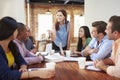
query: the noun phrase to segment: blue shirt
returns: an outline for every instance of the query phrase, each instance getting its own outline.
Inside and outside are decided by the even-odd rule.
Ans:
[[[12,69],[8,67],[8,62],[5,54],[6,54],[1,46],[0,47],[0,80],[19,80],[21,76],[22,72],[21,72],[18,70],[12,70]],[[24,64],[26,64],[26,63],[20,54],[19,55],[15,56],[17,55],[14,55],[15,61],[18,66],[20,66]],[[19,50],[19,49],[18,48],[18,50]]]
[[[98,49],[98,52],[96,53],[92,53],[90,56],[90,58],[93,60],[97,60],[95,59],[101,60],[110,56],[111,55],[112,47],[113,40],[108,40],[108,38],[106,35],[101,41],[98,46],[98,43],[97,45],[98,40],[95,38],[92,39],[88,46],[90,46],[91,49],[95,49],[93,48]]]
[[[65,24],[59,26],[59,30],[57,31],[56,32],[56,37],[54,42],[59,48],[60,43],[62,43],[62,47],[65,47],[67,44],[68,34],[68,30],[70,26],[69,23],[67,25]],[[67,27],[66,28],[66,26],[67,26]]]
[[[27,38],[29,39],[24,40],[25,47],[30,51],[31,50],[35,47],[34,46],[31,40],[32,39]]]

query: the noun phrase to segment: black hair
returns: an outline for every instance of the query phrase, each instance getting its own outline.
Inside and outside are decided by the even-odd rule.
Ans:
[[[14,32],[17,28],[18,26],[18,25],[16,21],[16,20],[10,17],[5,17],[1,19],[0,22],[0,39],[1,41],[6,39],[10,37]]]
[[[85,33],[84,32],[86,39],[88,38],[91,38],[90,31],[88,27],[89,26],[81,26],[79,29],[79,31],[82,27],[83,29]],[[81,51],[83,47],[82,40],[82,38],[78,37],[78,38],[77,51]]]
[[[1,41],[6,39],[9,38],[12,34],[13,36],[14,31],[17,30],[18,25],[16,20],[10,17],[3,17],[0,21],[0,39]],[[11,40],[9,44],[8,43],[8,47],[13,54],[14,55],[18,55],[19,53],[18,48],[15,43]]]
[[[26,28],[24,24],[19,22],[18,23],[18,35]]]

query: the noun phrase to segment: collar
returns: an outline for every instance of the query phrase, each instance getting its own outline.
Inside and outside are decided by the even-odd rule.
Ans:
[[[23,42],[17,39],[14,40],[20,44],[23,44]]]
[[[120,42],[120,38],[117,39],[117,41],[116,39],[114,43],[117,44]]]
[[[108,39],[108,36],[106,34],[101,41],[99,43],[103,42],[105,39]],[[96,40],[97,41],[98,41],[97,37]]]

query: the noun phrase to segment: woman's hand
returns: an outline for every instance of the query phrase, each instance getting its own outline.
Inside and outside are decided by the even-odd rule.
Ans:
[[[41,69],[37,71],[38,73],[38,77],[41,78],[50,78],[55,76],[55,70],[51,69],[44,68],[46,69]]]
[[[27,70],[27,65],[22,65],[19,70],[21,72],[26,72]]]

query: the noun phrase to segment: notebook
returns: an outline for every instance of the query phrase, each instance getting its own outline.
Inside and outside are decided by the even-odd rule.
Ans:
[[[98,71],[102,71],[100,69],[96,68],[94,67],[96,66],[91,65],[93,66],[87,66],[86,69],[89,70]]]
[[[59,62],[64,61],[64,56],[62,56],[58,53],[55,53],[52,55],[45,56],[45,61],[50,62]]]

